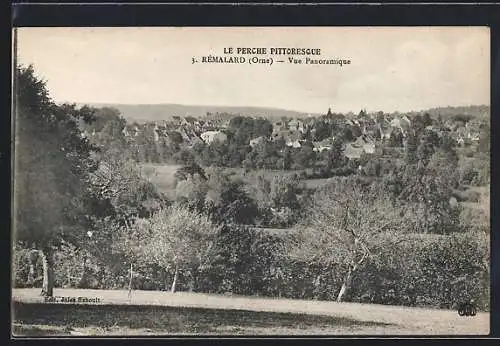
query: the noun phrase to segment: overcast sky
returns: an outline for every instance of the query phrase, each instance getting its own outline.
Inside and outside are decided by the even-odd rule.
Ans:
[[[399,111],[418,110],[438,106],[482,104],[490,104],[490,35],[487,27],[339,28],[255,28],[20,28],[18,36],[18,62],[26,65],[32,63],[39,76],[46,80],[52,98],[57,102],[150,104],[171,103],[196,105],[257,106],[282,108],[310,112],[324,112],[330,105],[333,111],[357,112],[362,108],[369,110]],[[266,65],[192,64],[191,58],[212,55],[223,56],[224,47],[293,47],[321,49],[321,57],[350,59],[352,64],[341,67],[337,65],[298,65],[282,64]]]

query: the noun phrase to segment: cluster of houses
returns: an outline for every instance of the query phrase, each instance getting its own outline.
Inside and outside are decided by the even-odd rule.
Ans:
[[[218,141],[223,142],[228,140],[225,132],[229,123],[229,118],[219,118],[209,117],[201,119],[190,116],[174,116],[169,120],[141,125],[133,124],[127,124],[123,131],[124,136],[132,140],[142,131],[147,131],[153,135],[156,142],[163,140],[169,140],[175,132],[182,138],[182,142],[189,146],[201,141],[208,144]],[[349,158],[358,158],[364,153],[372,154],[381,142],[390,138],[393,133],[398,132],[405,138],[412,129],[412,121],[405,115],[386,115],[365,114],[361,116],[343,117],[336,119],[332,116],[322,117],[323,121],[336,121],[337,126],[341,124],[358,128],[362,134],[355,141],[345,144],[345,155]],[[318,118],[310,117],[305,117],[301,119],[284,119],[273,122],[273,130],[270,138],[259,137],[251,139],[249,144],[252,148],[266,140],[274,140],[283,139],[288,147],[301,148],[305,142],[305,135],[308,131],[314,136],[315,129],[314,125]],[[479,129],[480,123],[474,120],[470,121],[463,126],[450,119],[445,121],[439,127],[431,125],[425,129],[434,131],[440,135],[444,132],[449,132],[459,146],[479,140]],[[312,141],[313,151],[320,152],[330,150],[335,138],[331,137],[320,141]]]
[[[389,139],[393,130],[399,130],[405,133],[410,129],[411,121],[404,115],[402,118],[391,121],[386,119],[381,123],[370,117],[361,119],[351,118],[334,119],[332,116],[323,120],[329,122],[336,121],[337,126],[347,126],[358,127],[362,134],[355,141],[345,144],[344,153],[349,158],[359,158],[363,152],[370,154],[374,153],[378,142],[376,138]],[[278,122],[273,124],[273,130],[272,139],[284,138],[287,146],[295,148],[300,148],[305,142],[304,135],[308,130],[314,138],[315,131],[314,124],[315,118],[307,118],[303,120],[297,119],[293,119],[288,122]],[[331,137],[320,141],[312,141],[313,151],[318,152],[322,152],[331,149],[335,138]]]
[[[228,139],[223,130],[228,127],[228,121],[206,120],[198,119],[191,116],[182,117],[173,115],[171,119],[160,122],[149,123],[141,125],[135,124],[127,124],[123,130],[123,134],[127,139],[132,140],[140,135],[141,131],[152,134],[155,142],[172,140],[173,135],[181,137],[183,142],[189,145],[193,145],[200,141],[209,144],[215,140],[224,141]]]

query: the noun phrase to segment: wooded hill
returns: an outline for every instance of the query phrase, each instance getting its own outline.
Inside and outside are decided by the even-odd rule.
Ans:
[[[279,121],[282,117],[291,118],[304,118],[310,116],[319,116],[323,114],[309,113],[276,108],[223,106],[197,105],[165,104],[124,104],[102,103],[92,103],[87,105],[93,106],[98,108],[107,107],[116,108],[129,123],[135,122],[140,123],[169,120],[174,116],[202,118],[207,117],[207,114],[225,116],[229,118],[236,115],[256,117],[262,117],[274,121]],[[404,112],[405,114],[412,115],[428,113],[433,117],[440,115],[444,117],[460,115],[468,115],[481,118],[490,117],[490,107],[486,105],[472,105],[470,106],[454,106],[440,107],[424,110]],[[336,111],[333,107],[331,111]]]
[[[207,113],[234,116],[234,115],[263,117],[273,121],[279,121],[282,117],[293,118],[300,118],[308,116],[308,113],[289,110],[275,108],[253,107],[236,107],[193,105],[167,104],[123,104],[91,103],[90,105],[98,108],[109,107],[118,109],[123,117],[130,123],[135,121],[139,123],[168,120],[175,116],[179,116],[183,117],[190,116],[198,118],[206,117]],[[313,117],[321,114],[310,113]]]
[[[425,113],[429,113],[430,117],[435,117],[440,115],[443,117],[449,117],[459,115],[469,115],[474,117],[481,118],[490,117],[491,109],[490,111],[490,106],[484,105],[471,105],[469,106],[460,106],[452,107],[452,106],[432,108],[427,110],[416,112],[410,112],[410,114]]]

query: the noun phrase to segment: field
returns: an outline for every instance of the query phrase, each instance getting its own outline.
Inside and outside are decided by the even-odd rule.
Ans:
[[[473,317],[460,317],[456,311],[413,308],[368,304],[278,299],[255,297],[228,296],[178,292],[174,294],[168,292],[150,291],[134,291],[129,299],[126,291],[62,289],[55,289],[54,296],[100,298],[101,302],[94,304],[44,303],[38,289],[13,289],[13,335],[18,336],[56,336],[151,335],[424,335],[485,335],[489,333],[489,313],[479,313]]]
[[[169,164],[142,164],[143,173],[156,185],[158,189],[168,197],[173,197],[175,186],[175,172],[183,165]],[[299,172],[290,171],[268,170],[254,170],[244,175],[242,168],[227,168],[223,170],[229,174],[243,179],[243,181],[248,181],[261,173],[266,179],[270,180],[277,175],[292,175]],[[308,179],[304,181],[308,188],[316,188],[328,182],[329,179]]]
[[[174,197],[175,185],[175,178],[174,176],[176,172],[183,165],[167,164],[142,164],[141,167],[143,174],[157,187],[160,192],[164,193],[167,197],[172,198]]]
[[[183,165],[167,164],[142,164],[141,166],[144,174],[152,182],[156,185],[158,189],[168,197],[173,199],[175,196],[175,173]],[[227,168],[223,171],[234,177],[237,177],[248,183],[258,175],[263,175],[266,179],[270,180],[277,175],[292,175],[300,172],[291,171],[269,170],[253,170],[245,174],[243,168]],[[336,178],[315,179],[309,179],[303,180],[307,188],[314,189],[323,185]],[[468,190],[476,192],[483,196],[489,193],[489,187],[477,187],[469,186]],[[465,207],[475,209],[480,207],[479,203],[475,202],[459,202]]]

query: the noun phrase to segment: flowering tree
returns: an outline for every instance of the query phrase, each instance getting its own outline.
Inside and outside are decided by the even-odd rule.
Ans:
[[[191,269],[198,270],[208,263],[209,259],[209,252],[215,239],[219,231],[219,227],[213,224],[208,217],[199,213],[191,211],[185,207],[174,205],[167,208],[162,209],[155,213],[149,221],[140,224],[144,231],[144,237],[141,248],[141,252],[146,261],[154,263],[163,268],[168,272],[173,266],[174,270],[174,275],[171,287],[171,292],[175,292],[179,271],[183,269]]]
[[[316,194],[315,203],[309,210],[309,216],[292,242],[291,256],[313,264],[321,264],[330,263],[343,270],[343,282],[337,296],[337,301],[341,301],[349,288],[353,277],[365,262],[367,258],[374,257],[385,251],[390,251],[391,245],[403,239],[399,234],[403,233],[405,226],[405,218],[403,214],[403,210],[395,205],[378,190],[371,187],[365,187],[358,185],[353,179],[346,179],[341,181],[336,181],[326,188],[322,189]]]

